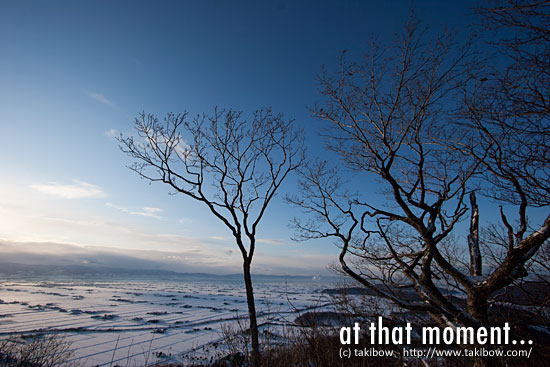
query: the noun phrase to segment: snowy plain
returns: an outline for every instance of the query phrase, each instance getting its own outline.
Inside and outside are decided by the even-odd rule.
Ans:
[[[81,277],[63,277],[46,279],[14,278],[0,279],[0,338],[12,335],[29,335],[38,333],[55,334],[65,337],[75,351],[74,358],[87,366],[142,365],[170,356],[170,361],[184,360],[190,355],[197,356],[214,346],[222,337],[222,325],[236,325],[236,319],[247,314],[246,296],[242,282],[238,276],[221,277],[204,275],[171,279],[161,277],[144,279],[129,278],[125,279]],[[300,312],[315,309],[327,310],[331,308],[329,297],[320,291],[335,285],[335,278],[279,277],[266,277],[255,279],[254,286],[259,325],[269,321],[271,327],[291,324]]]

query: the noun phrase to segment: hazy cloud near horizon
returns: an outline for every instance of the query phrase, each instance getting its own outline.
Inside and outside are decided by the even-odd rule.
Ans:
[[[231,272],[231,265],[224,267],[217,264],[200,261],[201,254],[190,251],[183,253],[163,251],[132,250],[95,246],[82,246],[49,242],[34,242],[0,241],[0,257],[2,261],[27,264],[62,265],[81,265],[136,269],[157,269],[184,272],[205,272],[224,273]]]
[[[0,240],[0,259],[4,262],[19,263],[33,265],[37,264],[46,265],[78,265],[136,269],[146,269],[167,270],[179,272],[203,272],[217,274],[240,273],[240,262],[235,260],[237,253],[233,251],[234,261],[227,261],[228,254],[220,254],[218,259],[205,259],[200,252],[193,251],[181,252],[119,249],[115,248],[95,246],[82,246],[52,242],[27,242]],[[287,258],[267,257],[265,259],[260,256],[253,262],[254,271],[263,274],[313,275],[327,272],[313,265],[316,261],[308,261],[307,257],[300,256],[291,261]],[[312,266],[307,266],[310,262]]]

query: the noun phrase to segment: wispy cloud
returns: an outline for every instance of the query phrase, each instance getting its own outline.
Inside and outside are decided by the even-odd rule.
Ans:
[[[255,241],[258,243],[262,243],[264,244],[276,246],[281,245],[285,245],[286,243],[284,240],[278,239],[260,238]]]
[[[103,94],[95,92],[89,92],[87,93],[88,97],[89,97],[99,102],[108,106],[113,107],[115,106],[113,102],[106,98]]]
[[[273,246],[281,246],[289,244],[285,241],[281,239],[259,238],[257,238],[256,241],[258,243]],[[232,239],[227,237],[214,235],[215,236],[211,236],[208,238],[214,241],[234,243]]]
[[[222,236],[210,236],[210,239],[217,241],[225,241],[228,239]]]
[[[150,207],[142,207],[143,211],[150,213],[158,213],[163,211],[164,210],[160,208]]]
[[[104,132],[104,135],[108,137],[109,138],[113,138],[117,136],[118,135],[118,131],[115,129],[112,128]]]
[[[194,221],[190,218],[186,217],[183,217],[178,220],[179,225],[180,224],[192,224],[193,222]]]
[[[44,184],[39,184],[29,185],[33,189],[46,194],[62,198],[69,199],[94,198],[98,198],[107,196],[99,186],[77,180],[73,180],[73,184],[60,184],[56,182],[52,182]]]
[[[152,207],[142,207],[141,209],[135,210],[116,205],[109,202],[104,205],[112,208],[131,215],[136,215],[146,217],[151,217],[160,220],[163,218],[159,215],[164,209]]]

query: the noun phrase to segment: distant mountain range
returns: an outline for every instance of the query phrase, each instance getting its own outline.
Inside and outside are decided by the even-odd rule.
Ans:
[[[239,280],[242,278],[242,274],[226,274],[222,275],[206,273],[184,273],[166,270],[156,269],[116,268],[111,267],[88,265],[55,265],[27,264],[8,262],[0,262],[0,276],[11,277],[38,277],[42,276],[46,277],[65,276],[90,277],[115,277],[119,276],[130,277],[149,277],[172,278],[229,278]],[[311,276],[295,276],[257,274],[252,276],[257,279],[282,279],[305,280],[312,280]]]

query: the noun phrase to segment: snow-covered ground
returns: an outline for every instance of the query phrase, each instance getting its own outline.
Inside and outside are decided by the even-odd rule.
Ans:
[[[235,317],[248,315],[243,284],[235,279],[217,278],[181,280],[128,280],[124,281],[79,279],[33,280],[0,280],[0,338],[12,334],[54,333],[66,337],[75,350],[75,358],[85,362],[87,366],[127,365],[128,357],[133,362],[129,365],[143,365],[146,357],[150,363],[157,356],[169,355],[182,356],[193,350],[221,339],[221,324],[235,324]],[[295,320],[296,311],[316,307],[327,309],[330,300],[319,291],[333,285],[330,281],[315,279],[309,281],[277,279],[273,280],[265,279],[255,281],[256,305],[260,324],[269,318],[279,324]]]

